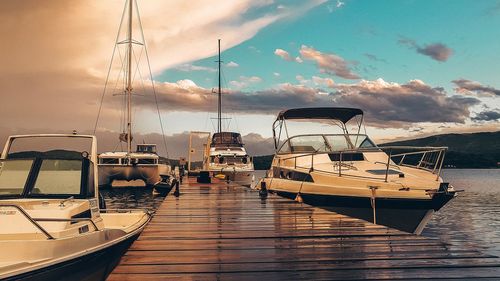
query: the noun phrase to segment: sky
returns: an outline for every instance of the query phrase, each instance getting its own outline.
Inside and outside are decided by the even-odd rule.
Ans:
[[[368,134],[378,142],[452,132],[496,131],[500,129],[500,30],[500,1],[433,0],[344,0],[281,1],[277,0],[183,1],[143,0],[138,2],[144,38],[138,32],[138,20],[134,17],[134,38],[147,46],[158,107],[152,94],[147,68],[138,67],[134,77],[134,133],[136,141],[161,142],[158,108],[167,138],[169,154],[175,157],[185,154],[188,131],[213,131],[215,123],[217,75],[217,38],[222,40],[223,109],[226,129],[241,132],[253,155],[272,153],[270,142],[272,122],[279,111],[287,108],[322,106],[349,106],[364,110]],[[116,39],[122,39],[124,32],[118,32],[125,0],[45,0],[0,1],[1,62],[0,75],[0,139],[10,134],[42,132],[93,132],[103,91],[104,95],[96,131],[102,151],[119,148],[117,134],[123,130],[123,97],[120,93],[123,76],[119,65],[123,50],[118,50],[111,60]],[[136,60],[144,62],[145,55],[138,47]],[[106,92],[104,87],[110,63],[111,69]]]

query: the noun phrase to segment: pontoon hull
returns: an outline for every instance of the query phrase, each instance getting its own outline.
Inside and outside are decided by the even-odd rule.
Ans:
[[[390,198],[376,198],[375,203],[376,223],[407,232],[420,234],[431,217],[434,212],[438,210],[454,197],[454,192],[447,194],[440,194],[436,195],[431,199],[412,199]],[[372,222],[374,221],[373,214],[374,213],[371,202],[371,198],[329,195],[307,194],[301,193],[300,196],[304,203],[324,208],[338,213]],[[283,197],[294,199],[297,197],[297,193],[282,191],[276,191],[277,194]]]
[[[156,184],[160,181],[160,173],[158,165],[137,165],[133,166],[117,165],[99,165],[99,186],[102,187],[111,186],[112,182],[116,180],[127,181],[139,180],[143,180],[147,186],[152,186]]]
[[[5,280],[44,281],[42,280],[64,281],[83,280],[87,281],[100,280],[105,280],[119,262],[122,256],[134,241],[136,240],[140,233],[138,233],[122,241],[105,249],[85,255],[63,262],[29,272],[4,279]]]

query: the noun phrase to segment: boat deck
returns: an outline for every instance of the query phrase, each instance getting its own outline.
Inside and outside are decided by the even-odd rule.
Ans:
[[[190,182],[182,185],[180,198],[169,195],[158,209],[154,217],[142,234],[122,258],[108,280],[317,280],[423,280],[427,279],[454,280],[496,280],[500,274],[500,258],[479,252],[472,246],[463,245],[457,246],[444,243],[439,240],[410,234],[331,212],[270,194],[267,199],[261,200],[257,192],[241,186],[223,183],[201,184]]]

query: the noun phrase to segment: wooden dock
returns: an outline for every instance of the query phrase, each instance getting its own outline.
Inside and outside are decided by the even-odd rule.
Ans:
[[[264,200],[260,199],[258,193],[247,188],[224,183],[208,184],[187,183],[181,186],[181,197],[169,195],[159,208],[151,222],[125,255],[107,280],[315,280],[437,280],[500,280],[500,258],[484,254],[471,247],[450,245],[435,239],[413,235],[334,213],[273,195]]]

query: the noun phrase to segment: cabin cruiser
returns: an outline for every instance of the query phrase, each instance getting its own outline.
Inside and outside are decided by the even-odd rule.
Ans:
[[[244,185],[249,185],[251,182],[254,174],[253,159],[247,154],[240,134],[233,132],[221,132],[213,134],[209,147],[207,147],[207,157],[205,157],[204,170],[210,172],[213,176],[237,182]]]
[[[166,142],[154,85],[150,68],[144,36],[140,19],[135,20],[141,32],[135,38],[133,32],[133,25],[134,15],[139,16],[137,4],[134,0],[127,0],[125,6],[124,12],[120,26],[127,26],[126,37],[124,40],[120,40],[118,35],[115,45],[115,51],[120,46],[125,48],[124,58],[119,61],[123,63],[120,69],[124,71],[119,73],[118,78],[117,85],[123,85],[123,89],[112,95],[118,95],[123,97],[125,106],[122,123],[123,124],[123,131],[119,136],[120,144],[126,143],[126,150],[120,151],[105,152],[99,155],[99,187],[111,187],[114,180],[123,180],[127,181],[142,180],[147,187],[153,187],[162,193],[168,192],[175,183],[176,179],[172,171],[171,166],[166,163],[160,163],[160,158],[157,153],[156,148],[156,144],[137,144],[137,150],[133,151],[132,146],[133,138],[132,134],[133,122],[132,115],[133,111],[132,96],[136,94],[135,87],[144,89],[144,84],[134,83],[135,76],[142,76],[132,73],[135,71],[140,73],[139,62],[137,58],[133,59],[134,55],[134,47],[139,48],[143,48],[140,54],[144,53],[147,59],[147,63],[149,74],[147,78],[151,84],[155,100],[166,151]],[[108,73],[101,102],[108,87],[110,72]],[[121,35],[121,29],[117,33]],[[110,63],[113,64],[113,56]],[[135,61],[136,65],[132,66]],[[108,69],[111,71],[112,67]]]
[[[222,106],[221,65],[220,38],[218,41],[218,73],[219,77],[218,90],[218,105],[217,132],[213,134],[210,144],[207,144],[204,157],[203,170],[198,180],[202,182],[210,182],[210,176],[225,180],[238,182],[240,184],[250,186],[254,178],[254,171],[253,158],[248,155],[246,151],[240,134],[235,132],[226,132],[222,131]]]
[[[21,135],[9,137],[0,160],[0,249],[0,280],[104,280],[130,245],[139,235],[151,217],[151,212],[143,210],[106,210],[104,201],[99,199],[97,183],[98,176],[97,159],[97,144],[95,136],[81,135],[42,134],[44,135]]]
[[[433,213],[441,208],[455,196],[456,192],[450,184],[442,181],[440,174],[445,155],[446,147],[379,147],[365,134],[360,134],[363,118],[363,110],[353,108],[319,107],[321,108],[300,108],[281,111],[273,125],[274,144],[276,151],[271,168],[261,181],[260,188],[266,189],[279,195],[312,205],[320,206],[339,213],[409,232],[420,234]],[[322,132],[315,134],[289,134],[290,122],[299,123],[302,130],[312,123],[320,124]],[[341,128],[341,133],[329,134],[324,132],[326,126]],[[352,135],[348,129],[354,121],[358,132]]]

